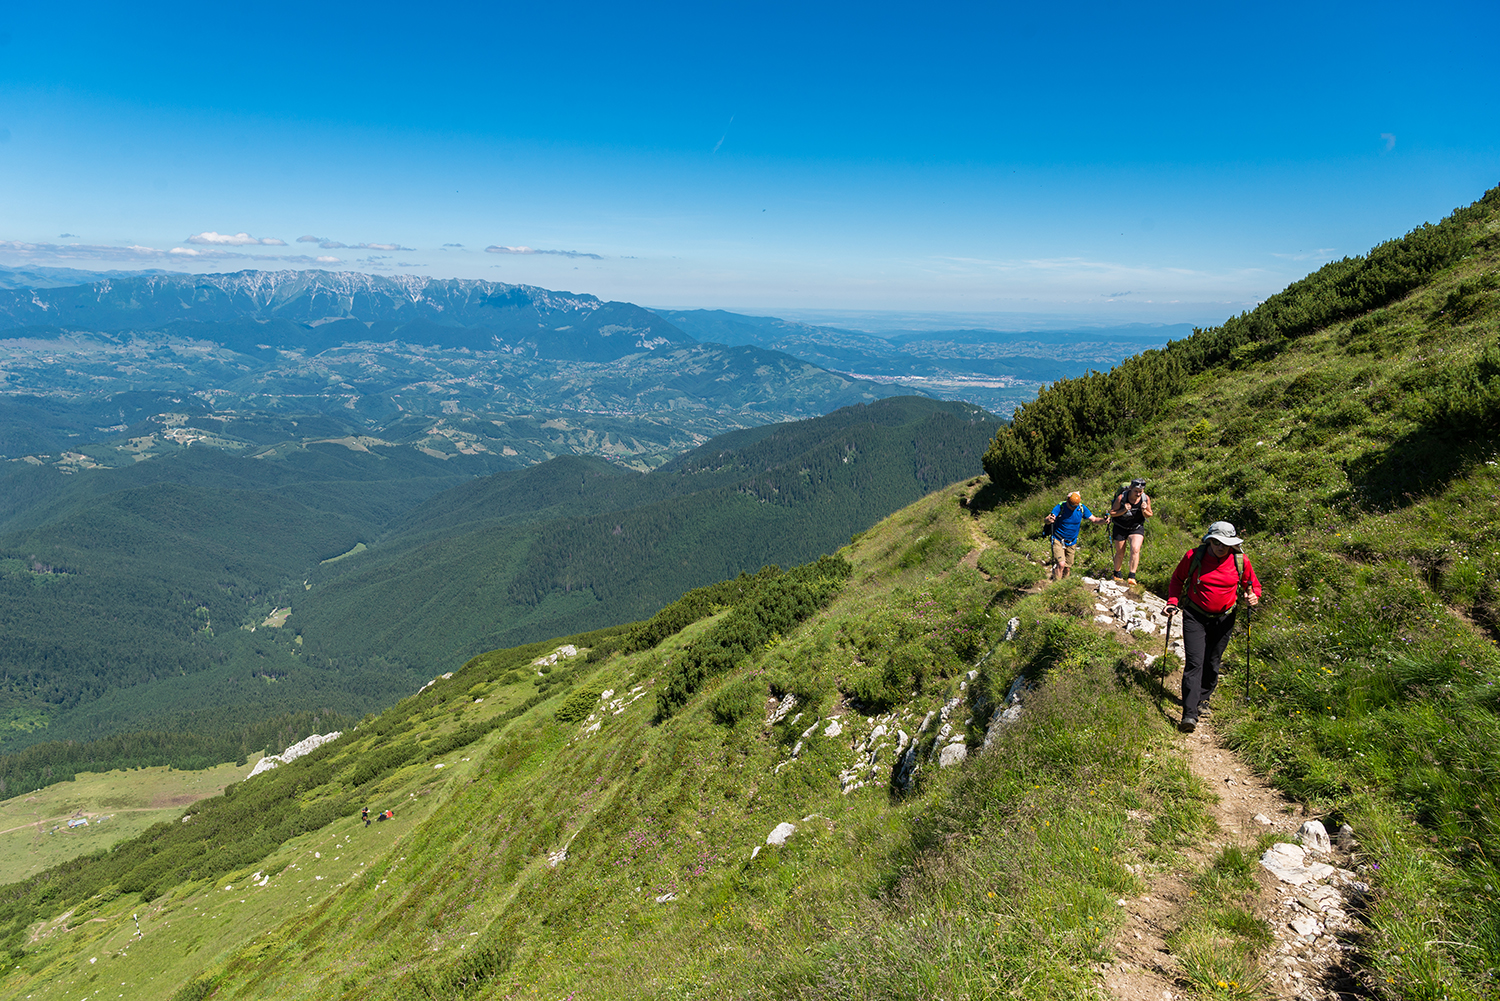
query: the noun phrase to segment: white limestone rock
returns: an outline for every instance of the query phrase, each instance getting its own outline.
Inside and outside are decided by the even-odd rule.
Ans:
[[[1283,882],[1296,886],[1322,881],[1334,875],[1337,871],[1332,865],[1306,860],[1306,850],[1300,845],[1278,843],[1266,851],[1261,860],[1261,865]]]
[[[1326,829],[1322,823],[1316,820],[1310,820],[1303,823],[1298,833],[1298,837],[1304,847],[1309,850],[1324,853],[1330,852],[1332,847],[1330,838]]]
[[[779,846],[784,844],[796,831],[796,826],[788,822],[783,822],[775,827],[768,835],[765,844]]]
[[[788,693],[779,705],[770,712],[766,720],[766,726],[772,726],[780,722],[788,716],[797,703],[795,695]]]
[[[270,755],[261,759],[247,776],[249,778],[274,768],[283,763],[288,763],[341,736],[341,731],[335,731],[325,735],[312,735],[288,747],[280,755]]]
[[[1308,915],[1302,915],[1291,919],[1288,923],[1292,930],[1300,936],[1309,937],[1315,937],[1322,927],[1315,917]]]

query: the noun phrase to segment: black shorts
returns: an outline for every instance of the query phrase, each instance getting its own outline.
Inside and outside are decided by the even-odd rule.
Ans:
[[[1111,527],[1111,540],[1115,542],[1120,542],[1125,541],[1132,535],[1137,535],[1144,536],[1144,525],[1140,525],[1131,527],[1124,527],[1113,525]]]

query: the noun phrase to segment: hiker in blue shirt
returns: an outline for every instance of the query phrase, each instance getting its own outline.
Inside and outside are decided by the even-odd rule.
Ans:
[[[1106,518],[1094,515],[1082,502],[1081,494],[1076,491],[1069,494],[1066,500],[1056,505],[1045,521],[1051,535],[1053,562],[1052,579],[1056,581],[1066,578],[1071,572],[1078,544],[1080,528],[1084,519],[1092,523],[1104,522]]]

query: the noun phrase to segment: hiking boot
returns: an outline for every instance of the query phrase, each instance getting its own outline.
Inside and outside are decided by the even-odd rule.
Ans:
[[[1209,698],[1203,698],[1200,702],[1197,708],[1198,717],[1207,717],[1211,715],[1213,711]]]
[[[1113,575],[1113,583],[1119,585],[1123,585],[1124,580],[1121,574],[1116,571]]]
[[[1190,734],[1196,730],[1198,719],[1196,715],[1185,714],[1182,719],[1178,729],[1183,733]]]
[[[1132,575],[1128,577],[1126,582],[1127,586],[1133,588],[1137,586],[1137,581],[1136,576]]]

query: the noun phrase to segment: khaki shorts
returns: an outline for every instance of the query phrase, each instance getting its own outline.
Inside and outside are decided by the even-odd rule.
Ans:
[[[1071,568],[1074,564],[1078,544],[1067,545],[1054,537],[1051,542],[1053,562],[1057,567]]]

